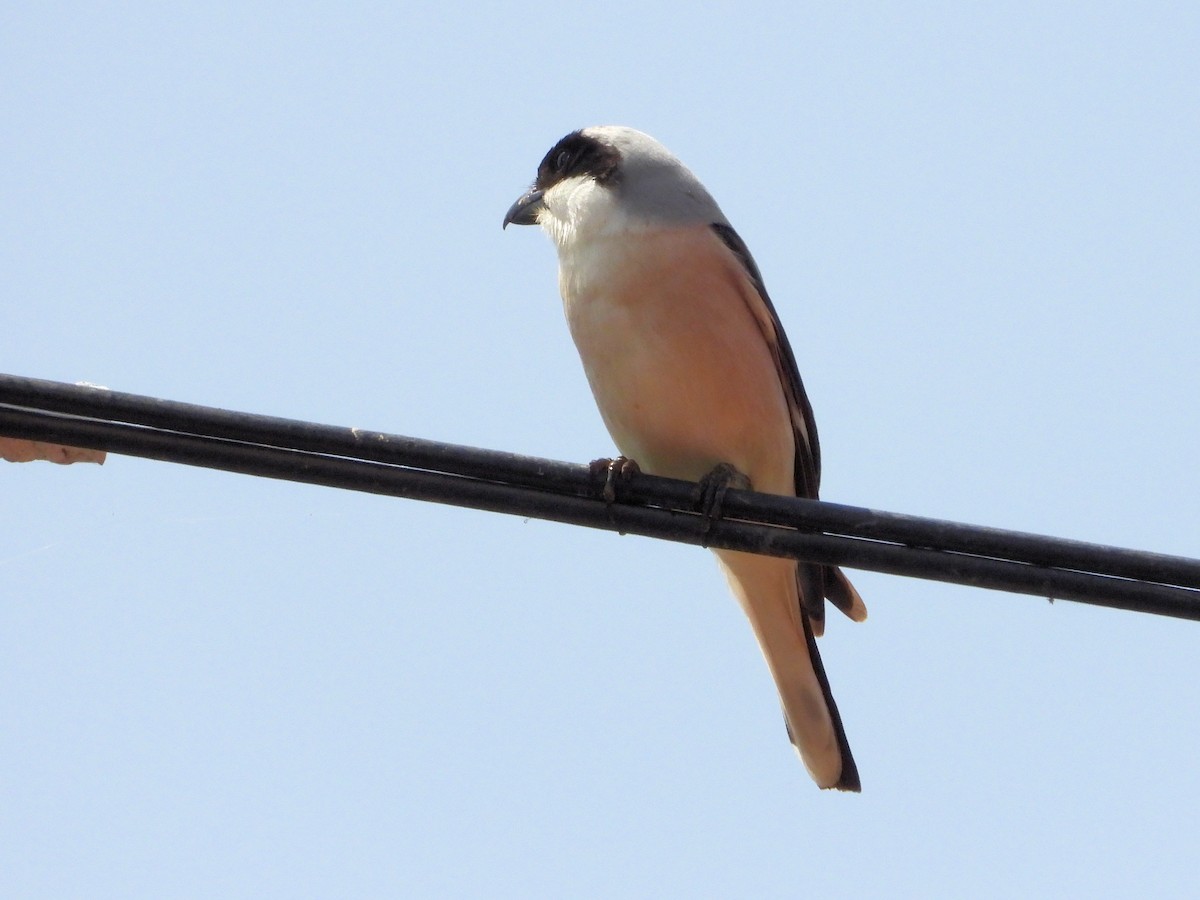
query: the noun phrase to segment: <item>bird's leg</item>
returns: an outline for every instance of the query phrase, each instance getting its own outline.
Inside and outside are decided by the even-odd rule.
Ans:
[[[590,474],[594,482],[604,481],[599,491],[600,496],[605,502],[607,506],[611,506],[617,499],[618,485],[623,485],[628,483],[634,475],[639,474],[641,470],[636,461],[623,456],[619,456],[615,459],[603,458],[593,460],[589,465]]]
[[[729,463],[720,463],[698,481],[693,494],[695,504],[704,519],[703,532],[704,537],[703,546],[707,546],[707,537],[715,521],[721,518],[724,499],[728,489],[751,490],[752,484],[748,476]]]

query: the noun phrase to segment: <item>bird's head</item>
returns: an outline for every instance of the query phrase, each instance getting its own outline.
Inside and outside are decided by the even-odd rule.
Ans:
[[[504,224],[541,225],[560,248],[581,239],[663,227],[721,223],[726,221],[715,201],[694,175],[657,140],[637,130],[622,126],[597,126],[574,131],[557,142],[541,161],[533,186],[510,207],[504,218]]]

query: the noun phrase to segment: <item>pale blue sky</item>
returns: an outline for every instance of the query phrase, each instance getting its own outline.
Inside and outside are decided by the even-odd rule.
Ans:
[[[1189,4],[693,4],[314,6],[209,3],[9,4],[0,14],[0,370],[195,402],[581,461],[612,452],[561,318],[551,244],[533,229],[500,231],[501,217],[555,139],[586,124],[631,124],[659,137],[700,175],[755,254],[792,341],[820,423],[828,500],[1198,556],[1200,327],[1200,10]],[[766,668],[713,560],[701,550],[532,521],[113,457],[105,467],[0,467],[0,895],[7,897],[686,896],[831,897],[1186,896],[1198,889],[1197,633],[1195,624],[864,573],[852,573],[872,613],[864,626],[832,619],[823,652],[864,780],[861,797],[817,792],[788,747]]]

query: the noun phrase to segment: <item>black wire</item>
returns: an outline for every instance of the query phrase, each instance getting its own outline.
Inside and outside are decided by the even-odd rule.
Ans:
[[[1200,561],[821,502],[736,491],[726,494],[723,517],[706,533],[705,520],[694,512],[694,484],[640,474],[621,490],[619,501],[610,506],[598,497],[598,485],[588,466],[460,446],[395,435],[229,411],[74,385],[0,374],[0,433],[242,473],[477,508],[718,547],[742,550],[1191,619],[1200,619]]]
[[[0,375],[0,402],[236,440],[370,460],[532,486],[570,490],[584,497],[594,490],[587,466],[383,433],[238,412],[54,382]],[[1200,561],[1196,560],[938,520],[817,501],[732,492],[726,496],[725,513],[730,516],[880,540],[1165,583],[1200,586]],[[634,502],[689,510],[693,487],[690,483],[664,479],[631,486],[625,497]]]

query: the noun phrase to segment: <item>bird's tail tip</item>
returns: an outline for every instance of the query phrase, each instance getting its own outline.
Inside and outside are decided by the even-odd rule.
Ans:
[[[840,721],[838,721],[840,766],[836,774],[818,771],[806,758],[803,751],[793,732],[785,710],[784,715],[785,729],[797,755],[813,780],[820,789],[856,793],[861,793],[861,783],[857,766],[845,740],[844,732],[840,732]]]

